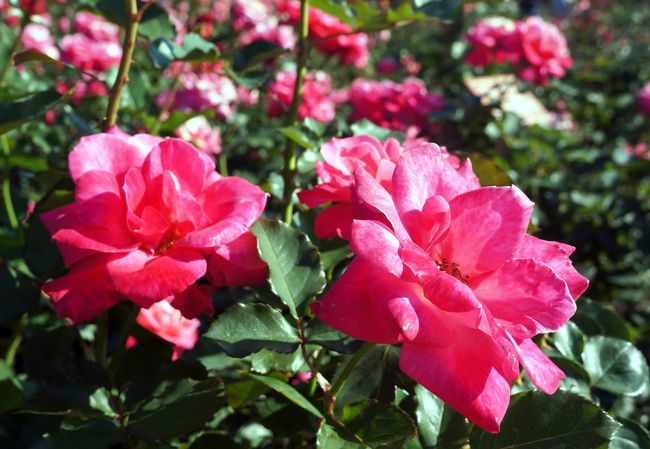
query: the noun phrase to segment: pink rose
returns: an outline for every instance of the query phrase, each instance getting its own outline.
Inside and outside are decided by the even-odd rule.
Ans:
[[[417,128],[418,133],[433,135],[438,131],[438,126],[430,120],[430,116],[444,106],[444,101],[439,94],[428,92],[422,80],[410,77],[399,84],[389,80],[376,81],[359,78],[352,82],[349,92],[349,99],[353,110],[350,117],[351,122],[366,119],[380,126],[397,131],[404,132],[413,127]]]
[[[270,3],[260,0],[234,0],[232,7],[233,28],[237,31],[252,28],[268,19],[270,12]]]
[[[275,43],[276,44],[285,49],[292,49],[296,44],[297,39],[293,27],[289,25],[279,25],[271,19],[267,19],[265,22],[261,22],[257,24],[251,29],[243,33],[240,37],[239,44],[243,46],[258,40],[263,40]]]
[[[525,80],[545,85],[550,77],[562,78],[573,63],[567,45],[566,39],[559,29],[553,24],[545,21],[539,17],[530,17],[517,23],[517,33],[521,43],[522,53],[528,65],[520,70],[520,77]]]
[[[315,232],[320,239],[338,236],[345,239],[350,239],[350,229],[352,222],[352,213],[354,174],[361,167],[389,192],[392,190],[392,180],[395,164],[410,145],[401,146],[397,140],[391,139],[381,142],[370,136],[363,135],[340,139],[334,137],[320,148],[324,161],[316,161],[315,169],[321,182],[315,188],[299,192],[298,196],[301,202],[312,208],[328,203],[333,203],[317,215],[315,222]],[[471,186],[478,188],[479,184],[468,160],[463,164],[444,149],[440,150],[446,160]]]
[[[77,33],[64,36],[60,43],[63,61],[71,64],[85,71],[102,72],[119,65],[122,55],[122,46],[119,40],[119,28],[100,17],[89,12],[81,11],[75,15],[74,24]]]
[[[512,20],[501,17],[487,17],[476,22],[468,31],[467,38],[472,47],[471,51],[467,55],[465,59],[468,64],[476,66],[483,67],[493,63],[517,63],[520,57],[519,42],[516,32],[516,28],[515,24]]]
[[[198,340],[198,329],[201,322],[197,319],[187,319],[176,309],[169,303],[163,300],[155,303],[147,309],[140,310],[136,320],[142,327],[174,345],[174,350],[172,359],[175,360],[186,350],[192,349]]]
[[[400,66],[399,61],[393,58],[389,57],[383,57],[376,65],[376,69],[377,73],[385,75],[390,75],[395,73],[399,70]]]
[[[644,116],[650,117],[650,82],[641,89],[638,95],[638,102],[639,110]]]
[[[59,51],[55,44],[54,38],[52,37],[48,28],[42,24],[30,23],[25,28],[21,38],[24,49],[25,50],[37,51],[45,54],[55,59],[58,59],[60,55]]]
[[[356,170],[352,191],[355,203],[350,243],[356,257],[341,278],[312,308],[321,321],[357,339],[384,344],[401,344],[400,369],[489,433],[497,432],[508,405],[512,381],[518,377],[521,364],[537,388],[551,395],[564,375],[536,345],[531,338],[538,334],[555,331],[565,324],[576,310],[574,301],[586,289],[588,281],[574,269],[568,257],[574,248],[560,243],[541,240],[526,234],[534,204],[516,187],[477,187],[446,161],[437,144],[426,144],[405,152],[395,165],[391,193],[371,174],[362,168]]]
[[[112,23],[108,22],[102,17],[86,11],[79,11],[74,18],[74,26],[77,32],[84,34],[88,38],[98,41],[119,42],[119,27]]]
[[[76,185],[75,202],[41,215],[41,219],[56,242],[70,271],[64,277],[45,283],[43,290],[52,299],[57,313],[78,323],[90,320],[123,299],[127,299],[146,309],[164,298],[189,318],[213,310],[208,289],[193,284],[208,272],[211,278],[231,260],[237,265],[241,256],[232,256],[226,249],[232,244],[239,248],[237,241],[260,215],[266,203],[266,194],[243,178],[219,176],[209,157],[182,140],[160,138],[144,134],[129,136],[114,128],[111,132],[84,137],[69,155],[70,174]],[[218,254],[223,260],[218,267],[210,266]]]
[[[319,122],[324,123],[328,123],[332,121],[335,115],[335,103],[330,97],[331,89],[331,79],[329,75],[324,72],[316,71],[307,74],[304,81],[303,88],[303,97],[298,112],[299,119],[310,117]],[[268,112],[270,116],[275,117],[281,116],[285,114],[289,111],[292,100],[296,77],[295,72],[285,71],[281,71],[276,74],[276,77],[269,89],[269,95]]]
[[[183,123],[175,132],[176,136],[184,140],[192,142],[198,149],[209,155],[222,153],[221,142],[221,137],[219,129],[212,127],[204,116],[196,116]]]

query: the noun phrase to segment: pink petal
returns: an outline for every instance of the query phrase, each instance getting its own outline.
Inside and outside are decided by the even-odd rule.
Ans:
[[[383,225],[378,222],[367,220],[354,220],[353,222],[350,242],[352,251],[366,262],[373,265],[398,277],[402,275],[403,265],[399,255],[399,242],[395,236]]]
[[[103,194],[111,194],[120,199],[122,192],[114,174],[106,171],[93,170],[85,173],[76,181],[75,200],[79,203],[90,199],[95,196]]]
[[[76,325],[90,321],[119,302],[123,297],[112,288],[106,270],[106,266],[108,262],[118,256],[101,254],[86,258],[73,266],[69,273],[43,285],[43,292],[50,297],[58,316],[71,319]]]
[[[142,307],[147,307],[160,300],[182,292],[191,285],[206,272],[206,262],[204,256],[194,251],[178,249],[172,249],[164,255],[150,255],[141,250],[133,251],[118,259],[110,261],[107,265],[110,278],[117,291],[121,293]]]
[[[265,284],[267,279],[268,271],[266,263],[261,260],[258,254],[256,237],[250,232],[246,232],[235,240],[217,249],[215,254],[209,257],[207,271],[208,280],[215,286],[257,286]]]
[[[518,253],[532,213],[533,204],[518,188],[514,187],[487,187],[461,194],[450,202],[451,220],[449,231],[441,242],[438,256],[448,262],[457,264],[462,274],[471,277],[479,273],[495,270],[507,260],[512,258]]]
[[[508,406],[510,394],[510,383],[518,375],[517,370],[503,368],[511,365],[509,361],[510,355],[486,335],[475,329],[459,328],[456,341],[451,346],[441,347],[403,343],[400,359],[400,368],[409,376],[439,397],[448,404],[482,428],[489,432],[495,433],[499,431],[499,427]]]
[[[466,173],[461,174],[457,173],[455,168],[447,161],[438,145],[434,144],[423,144],[404,153],[398,162],[393,177],[392,191],[396,207],[402,215],[414,210],[421,211],[426,201],[437,194],[448,201],[459,194],[477,187],[473,181],[465,179]]]
[[[296,194],[301,202],[311,208],[317,207],[327,202],[336,201],[341,199],[337,194],[337,190],[330,188],[326,185],[321,184],[312,189],[300,191]]]
[[[199,199],[204,211],[212,225],[203,228],[188,234],[177,242],[178,247],[211,248],[227,244],[247,231],[254,222],[261,214],[265,206],[267,196],[260,188],[241,178],[235,177],[227,177],[219,180],[203,191]]]
[[[548,394],[552,394],[556,392],[559,387],[561,380],[566,376],[535,344],[531,339],[525,339],[520,343],[514,345],[519,360],[534,385],[542,391]]]
[[[316,236],[320,239],[340,237],[349,241],[352,221],[352,207],[350,203],[340,203],[331,205],[320,212],[316,217],[314,224],[314,229]]]
[[[517,338],[527,338],[540,333],[555,331],[565,324],[576,311],[576,306],[565,283],[546,265],[531,259],[515,259],[507,262],[498,270],[487,275],[482,279],[470,284],[476,294],[490,311],[493,316]]]
[[[534,259],[542,262],[549,266],[559,277],[565,281],[574,300],[578,298],[588,287],[589,281],[574,268],[569,257],[576,250],[572,246],[557,242],[543,240],[527,234],[524,238],[522,246],[517,257]]]
[[[385,222],[385,224],[391,226],[398,239],[409,239],[408,235],[398,214],[390,194],[381,186],[375,178],[362,169],[358,169],[355,173],[355,184],[353,188],[354,201],[353,214],[353,218],[370,219]]]
[[[95,170],[108,172],[113,174],[117,177],[121,177],[129,168],[141,166],[148,152],[146,149],[131,144],[118,136],[107,134],[97,134],[83,137],[70,154],[68,159],[71,176],[75,182],[87,172]]]

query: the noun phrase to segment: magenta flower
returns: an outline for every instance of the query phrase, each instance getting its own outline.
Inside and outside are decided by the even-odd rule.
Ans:
[[[223,265],[232,259],[237,266],[241,244],[236,241],[248,232],[250,225],[261,215],[267,197],[258,187],[239,177],[223,177],[217,174],[210,158],[187,143],[177,139],[162,139],[144,134],[129,136],[115,129],[108,133],[84,137],[69,155],[69,168],[76,187],[74,203],[41,215],[41,219],[55,240],[70,271],[64,277],[45,283],[43,290],[52,299],[58,314],[79,323],[90,320],[121,300],[131,300],[144,309],[165,298],[188,318],[213,310],[210,296],[204,288],[193,284],[207,273],[213,278],[223,270],[212,264],[213,259]],[[234,243],[235,258],[228,249]]]
[[[638,102],[639,110],[644,116],[650,117],[650,83],[647,83],[639,92],[638,97]]]
[[[522,53],[528,65],[521,70],[520,77],[525,80],[545,85],[550,77],[563,78],[566,72],[573,64],[564,35],[554,24],[545,21],[539,17],[530,17],[517,23],[517,32],[521,43]]]
[[[300,201],[312,208],[331,203],[325,210],[318,214],[315,221],[315,233],[320,238],[333,238],[337,236],[346,239],[350,239],[350,229],[352,222],[352,186],[354,182],[354,174],[357,169],[362,168],[373,177],[390,193],[392,186],[392,178],[396,163],[405,150],[396,139],[391,139],[381,142],[370,136],[364,135],[340,139],[334,138],[324,144],[320,149],[324,161],[315,161],[315,169],[321,182],[315,188],[297,193]],[[443,148],[441,151],[446,161],[474,186],[479,187],[478,180],[474,174],[469,159],[463,164]],[[405,148],[410,148],[408,142]]]
[[[517,63],[520,57],[519,44],[519,40],[516,34],[516,28],[515,24],[512,20],[501,17],[488,17],[478,21],[468,30],[467,39],[472,46],[471,51],[467,54],[465,59],[468,64],[476,66],[482,67],[495,63]]]
[[[575,300],[587,287],[587,280],[574,269],[568,257],[574,249],[570,246],[538,239],[526,234],[533,205],[517,187],[477,187],[449,164],[437,146],[429,143],[407,151],[398,161],[392,177],[392,192],[387,191],[371,174],[361,168],[355,172],[355,183],[352,189],[356,202],[351,233],[351,247],[357,256],[340,279],[312,308],[323,322],[358,339],[383,344],[402,344],[400,367],[408,375],[481,427],[496,433],[508,406],[511,382],[518,377],[520,364],[537,387],[549,394],[555,391],[564,375],[530,339],[535,335],[560,329],[575,312]]]
[[[25,28],[21,37],[21,41],[25,51],[37,51],[45,54],[55,59],[59,59],[60,53],[51,34],[49,29],[44,25],[36,23],[30,23]]]
[[[183,123],[175,132],[176,136],[184,140],[191,142],[199,149],[210,156],[222,153],[221,140],[221,136],[219,128],[212,127],[204,116],[195,116]]]
[[[330,77],[327,73],[320,71],[308,73],[304,80],[303,89],[303,97],[298,112],[299,119],[309,117],[321,123],[328,123],[332,121],[335,115],[335,104],[333,100],[330,96],[332,90]],[[295,72],[285,71],[281,71],[277,73],[274,81],[269,88],[269,95],[268,112],[270,116],[275,117],[282,116],[288,112],[293,98],[293,94],[296,76]]]

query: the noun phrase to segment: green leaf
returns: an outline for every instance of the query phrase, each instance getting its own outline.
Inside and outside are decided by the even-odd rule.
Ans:
[[[366,119],[364,119],[352,124],[350,128],[351,128],[353,135],[369,135],[383,141],[389,138],[394,138],[402,142],[404,139],[404,134],[381,127],[373,123]]]
[[[149,48],[148,52],[154,64],[158,68],[164,68],[174,61],[199,62],[214,62],[218,60],[219,56],[219,52],[215,45],[193,32],[184,37],[181,47],[168,38],[161,38],[154,41]]]
[[[0,102],[0,135],[25,123],[42,116],[48,111],[52,109],[60,103],[65,97],[60,94],[54,89],[49,89],[32,95],[28,97],[6,102]]]
[[[594,386],[616,394],[637,395],[642,393],[648,381],[649,371],[644,355],[631,343],[623,340],[601,336],[587,338],[582,356],[584,367],[590,375]]]
[[[323,418],[322,413],[307,399],[303,395],[290,385],[279,379],[272,377],[248,373],[248,376],[267,386],[284,396],[292,402],[317,417]]]
[[[428,16],[444,20],[452,20],[461,16],[462,8],[462,2],[459,0],[412,0],[415,12],[422,12]]]
[[[560,387],[561,390],[577,394],[591,400],[591,390],[590,386],[591,380],[589,374],[582,365],[573,360],[565,358],[551,357],[551,359],[564,373],[566,377],[560,381]]]
[[[301,351],[295,351],[289,354],[280,354],[271,350],[262,349],[262,350],[250,356],[251,366],[251,370],[261,374],[267,374],[272,371],[280,371],[292,373],[296,373],[302,371],[306,371],[310,368],[306,364],[302,355]]]
[[[299,145],[304,148],[309,149],[316,147],[317,143],[312,140],[312,139],[306,132],[299,128],[294,126],[279,128],[278,131],[279,132],[286,137]]]
[[[318,345],[335,352],[346,354],[352,353],[359,349],[363,343],[350,337],[343,333],[332,328],[315,318],[315,319],[308,323],[305,329],[305,335],[308,343]]]
[[[387,404],[372,400],[367,400],[344,407],[340,419],[344,427],[344,432],[338,433],[342,438],[352,442],[360,442],[371,447],[378,446],[400,448],[409,440],[415,436],[417,432],[415,424],[405,412],[393,404]]]
[[[265,62],[271,60],[286,51],[284,49],[275,43],[263,40],[257,40],[235,51],[232,66],[233,70],[238,73],[243,73],[249,71],[258,67]]]
[[[122,441],[122,435],[119,428],[112,422],[101,420],[93,420],[76,425],[63,424],[61,430],[50,438],[53,448],[58,449],[85,449],[91,447],[94,449],[110,449]]]
[[[35,62],[55,64],[63,64],[56,59],[55,59],[50,56],[40,52],[31,50],[29,51],[25,51],[18,53],[13,56],[13,64],[16,65],[23,64],[27,62]]]
[[[283,353],[291,353],[297,349],[300,341],[296,330],[288,323],[279,310],[265,304],[235,304],[220,315],[203,337],[217,341],[226,353],[233,357],[242,357],[260,350],[264,348]]]
[[[424,443],[424,447],[435,447],[440,433],[445,406],[444,402],[439,398],[422,386],[418,384],[415,388],[415,392],[417,400],[416,417],[420,437]]]
[[[160,394],[153,395],[150,400],[140,405],[130,416],[128,426],[128,432],[139,439],[146,440],[167,439],[186,434],[200,429],[207,420],[224,405],[223,387],[220,381],[216,379],[209,379],[202,381],[198,381],[190,379],[182,379],[177,381],[165,382],[166,389],[160,389]]]
[[[354,443],[341,438],[335,429],[331,426],[324,422],[323,423],[318,430],[317,437],[317,449],[356,449],[367,448],[368,446],[358,443]]]
[[[578,310],[572,319],[581,329],[586,335],[604,335],[627,340],[631,340],[631,334],[625,322],[615,310],[608,306],[604,306],[588,299],[582,299],[578,304]]]
[[[553,342],[555,347],[563,356],[576,361],[580,360],[581,355],[584,348],[585,338],[584,334],[576,324],[572,322],[568,322],[565,326],[553,334]]]
[[[27,170],[34,172],[42,172],[48,170],[47,161],[42,157],[34,155],[22,154],[15,153],[9,156],[9,162],[11,166]]]
[[[509,176],[502,170],[498,167],[492,159],[485,156],[480,153],[473,152],[470,157],[474,171],[478,177],[482,186],[511,186],[513,183]]]
[[[4,413],[19,408],[23,402],[23,393],[22,388],[18,380],[14,376],[13,370],[2,360],[0,360],[0,399],[0,413]]]
[[[622,425],[615,433],[609,446],[608,449],[650,449],[650,433],[638,423],[629,419],[622,418],[618,418],[618,420]]]
[[[493,434],[477,429],[473,434],[471,440],[471,449],[493,449],[497,448],[520,449],[593,449],[605,447],[620,425],[595,404],[582,397],[561,391],[549,396],[539,391],[530,391],[513,396],[509,408],[501,425],[501,433]]]
[[[309,300],[322,291],[325,285],[325,276],[318,252],[305,234],[279,221],[262,217],[250,228],[257,238],[260,257],[269,265],[269,279],[272,289],[288,307],[293,317],[297,318],[303,314],[307,307]]]

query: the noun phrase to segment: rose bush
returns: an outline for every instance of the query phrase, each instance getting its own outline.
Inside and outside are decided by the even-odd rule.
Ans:
[[[648,305],[650,253],[647,96],[650,10],[644,2],[388,1],[313,0],[135,1],[0,0],[0,417],[0,448],[196,449],[209,448],[431,449],[548,448],[641,449],[650,441]]]

